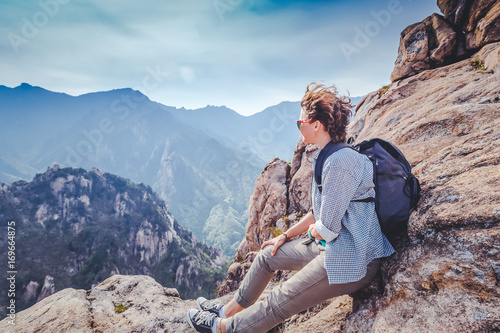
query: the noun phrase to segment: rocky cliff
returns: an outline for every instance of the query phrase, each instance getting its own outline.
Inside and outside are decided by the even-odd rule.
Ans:
[[[334,299],[293,317],[281,326],[289,332],[343,331],[348,332],[495,332],[500,330],[500,194],[500,147],[500,43],[494,43],[497,24],[485,24],[497,21],[497,1],[465,1],[437,1],[445,16],[434,15],[417,25],[424,30],[414,39],[407,37],[412,28],[402,35],[400,53],[409,55],[427,47],[417,58],[430,59],[429,51],[442,47],[433,55],[460,54],[454,58],[430,63],[396,79],[385,89],[368,94],[359,104],[349,132],[357,141],[376,136],[392,141],[402,149],[422,184],[423,196],[409,222],[408,236],[397,244],[397,253],[383,263],[380,275],[370,286],[355,294]],[[309,160],[314,153],[314,148],[298,143],[291,165],[277,159],[271,161],[257,179],[249,207],[249,224],[245,238],[239,247],[225,281],[218,290],[224,302],[238,286],[256,254],[262,241],[289,228],[310,208],[309,194],[312,169]],[[101,311],[109,315],[107,323],[130,319],[133,312],[116,313],[114,303],[108,301]],[[136,301],[151,310],[148,318],[154,323],[160,315],[146,298]],[[412,58],[398,57],[395,70],[415,63]],[[36,306],[19,315],[20,320],[44,309]],[[275,282],[283,281],[291,273],[277,272]],[[137,323],[137,331],[149,332],[154,330]],[[109,300],[117,300],[110,289],[104,292]],[[475,46],[467,46],[465,36],[471,39],[473,34]],[[59,293],[45,299],[54,302]],[[49,318],[31,327],[39,328]],[[166,326],[163,331],[176,331]],[[82,291],[78,299],[86,299]]]
[[[70,287],[87,289],[114,274],[138,274],[152,276],[163,285],[178,289],[183,297],[193,297],[201,292],[209,296],[215,292],[215,283],[223,278],[224,257],[221,251],[199,243],[191,233],[178,224],[170,214],[165,203],[147,186],[134,184],[127,180],[95,169],[89,172],[82,169],[64,168],[56,166],[38,175],[30,182],[23,181],[0,185],[0,220],[6,226],[8,221],[15,222],[16,238],[16,289],[18,310],[30,306],[57,291]],[[1,279],[0,284],[2,290],[7,290],[7,280]],[[1,293],[1,304],[5,307],[7,294]],[[2,237],[0,244],[2,248],[7,248],[6,239]],[[2,266],[7,268],[7,255],[2,258]]]

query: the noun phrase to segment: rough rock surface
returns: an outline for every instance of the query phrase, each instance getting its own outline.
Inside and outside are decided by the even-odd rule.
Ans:
[[[288,197],[289,204],[288,211],[289,215],[295,212],[308,212],[311,208],[311,199],[310,201],[311,191],[310,180],[312,176],[312,165],[310,161],[318,149],[313,145],[307,145],[300,141],[294,151],[291,167],[290,178],[290,183]]]
[[[195,302],[181,300],[176,289],[164,288],[149,276],[128,276],[114,275],[89,291],[70,289],[66,289],[46,298],[34,306],[16,315],[16,326],[9,325],[6,320],[0,321],[0,332],[122,332],[182,332],[190,330],[185,318],[188,309],[196,306]]]
[[[350,125],[350,133],[359,141],[371,137],[382,137],[395,143],[401,148],[414,167],[414,172],[420,180],[425,189],[430,189],[422,199],[420,205],[423,209],[413,216],[409,225],[409,233],[413,238],[423,234],[430,228],[447,228],[490,223],[495,221],[494,204],[500,200],[498,193],[500,169],[499,127],[500,121],[500,78],[499,63],[500,42],[486,46],[471,58],[436,70],[428,71],[392,84],[384,95],[371,94],[361,101],[357,109],[355,121]],[[479,59],[484,63],[488,62],[488,67],[483,70],[475,70],[471,63],[472,59]]]
[[[264,170],[257,179],[253,194],[250,199],[249,210],[249,224],[246,234],[246,240],[250,251],[257,251],[262,243],[272,235],[271,225],[282,216],[286,215],[287,209],[287,196],[289,181],[288,183],[290,169],[286,162],[279,159],[275,158],[265,166]],[[268,205],[267,202],[273,202],[273,205]]]
[[[347,319],[344,332],[437,332],[446,330],[450,332],[492,332],[500,329],[500,289],[497,283],[500,277],[498,264],[499,260],[500,228],[498,225],[487,229],[456,230],[433,232],[423,240],[415,240],[387,262],[384,268],[386,282],[384,291],[369,298]]]
[[[342,332],[344,327],[346,318],[352,311],[352,297],[345,295],[333,299],[325,305],[317,307],[314,307],[303,313],[298,314],[289,319],[283,326],[286,332],[301,333],[334,332]]]
[[[471,50],[475,50],[489,43],[500,40],[500,3],[495,0],[438,0],[437,4],[446,19],[454,25],[458,31],[464,31],[466,38],[466,47]]]
[[[159,333],[166,332],[192,332],[186,318],[187,309],[197,308],[195,300],[182,300],[176,289],[163,287],[151,277],[142,275],[127,276],[121,275],[114,275],[88,291],[69,288],[58,292],[44,299],[35,305],[16,314],[16,326],[9,324],[7,319],[0,321],[0,332],[10,333],[33,332],[66,332],[70,333],[79,332],[99,333],[118,332],[122,333],[135,332]],[[222,302],[226,303],[233,297],[234,293],[219,298]],[[272,285],[264,291],[262,297],[266,296],[271,289]]]

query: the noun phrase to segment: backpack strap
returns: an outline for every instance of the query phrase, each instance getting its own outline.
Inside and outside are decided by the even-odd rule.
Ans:
[[[346,143],[342,142],[337,143],[333,143],[331,140],[322,150],[319,154],[316,162],[314,174],[315,179],[319,190],[321,194],[322,190],[322,177],[321,179],[322,174],[323,166],[326,159],[331,155],[341,149],[346,148],[350,148],[357,151],[350,145]]]

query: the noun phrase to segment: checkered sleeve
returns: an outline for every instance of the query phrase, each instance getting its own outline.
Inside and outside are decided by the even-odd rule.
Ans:
[[[323,192],[321,196],[321,206],[318,216],[315,216],[315,227],[318,232],[325,241],[329,242],[338,237],[341,227],[341,222],[342,218],[346,213],[348,207],[359,185],[359,181],[357,181],[355,175],[348,170],[337,165],[331,165],[327,159],[324,166],[322,176],[322,184]]]

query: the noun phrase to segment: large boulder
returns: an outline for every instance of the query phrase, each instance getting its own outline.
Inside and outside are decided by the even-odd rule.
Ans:
[[[438,0],[437,5],[443,14],[446,19],[455,26],[461,27],[463,24],[468,12],[468,8],[470,4],[471,0]]]
[[[477,13],[478,15],[471,16],[465,28],[466,40],[466,47],[471,50],[475,50],[489,43],[493,42],[500,41],[500,2],[493,0],[487,1],[474,1],[471,8],[471,13]]]
[[[457,34],[454,30],[452,25],[441,16],[437,14],[433,14],[421,22],[412,25],[406,28],[401,34],[401,36],[397,59],[395,63],[395,67],[391,75],[391,81],[395,81],[405,77],[411,76],[428,69],[434,68],[451,63],[459,56],[463,55],[463,51],[457,38]]]
[[[425,189],[429,188],[419,205],[424,208],[412,216],[409,227],[410,236],[415,237],[424,234],[427,229],[436,227],[440,229],[485,223],[494,219],[492,205],[497,199],[495,189],[500,183],[493,176],[499,174],[499,145],[495,143],[499,137],[500,106],[499,102],[500,88],[498,81],[500,77],[499,64],[500,43],[495,43],[486,46],[471,58],[448,66],[425,72],[392,84],[386,93],[381,96],[377,94],[369,94],[359,104],[356,110],[356,117],[350,127],[350,133],[359,141],[372,137],[380,137],[390,140],[402,148]],[[477,70],[470,64],[477,59],[488,67],[482,70]]]
[[[491,42],[500,41],[500,3],[495,0],[438,0],[437,4],[446,19],[456,27],[457,31],[461,31],[465,32],[467,49],[471,50],[475,50]]]

